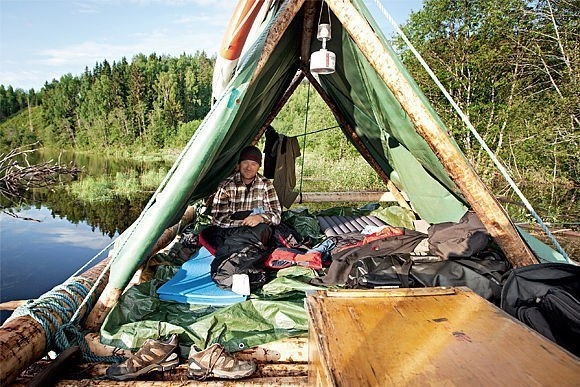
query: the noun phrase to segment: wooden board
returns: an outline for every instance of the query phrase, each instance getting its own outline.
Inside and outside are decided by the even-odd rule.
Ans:
[[[580,385],[580,359],[530,329],[495,306],[466,288],[428,288],[424,289],[398,289],[375,291],[320,291],[306,297],[310,320],[309,357],[310,362],[309,381],[311,385],[338,386],[440,385],[451,386],[491,386],[504,385],[567,386]]]

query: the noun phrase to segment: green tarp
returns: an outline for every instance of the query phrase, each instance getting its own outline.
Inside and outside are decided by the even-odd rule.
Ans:
[[[205,348],[216,342],[221,343],[230,353],[287,337],[305,336],[308,331],[308,322],[304,304],[305,291],[318,289],[307,283],[314,275],[311,269],[296,266],[279,271],[277,278],[268,283],[256,294],[246,301],[223,307],[184,304],[162,301],[157,297],[156,289],[176,272],[166,266],[160,266],[155,279],[128,289],[107,317],[101,329],[101,342],[108,345],[135,350],[141,347],[145,340],[168,336],[174,333],[179,335],[180,346],[189,346],[193,344],[200,348]]]

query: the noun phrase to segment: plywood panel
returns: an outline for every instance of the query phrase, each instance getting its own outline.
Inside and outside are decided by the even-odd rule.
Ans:
[[[312,384],[347,386],[428,385],[467,386],[511,385],[542,386],[580,386],[580,360],[528,328],[476,294],[464,288],[453,289],[427,288],[418,292],[414,289],[374,292],[356,291],[349,297],[349,292],[319,292],[306,298],[311,321],[310,336],[311,371],[309,376]]]

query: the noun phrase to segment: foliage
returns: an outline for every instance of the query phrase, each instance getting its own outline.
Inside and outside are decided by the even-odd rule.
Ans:
[[[23,134],[17,137],[15,130],[2,130],[1,147],[11,148],[22,144],[22,135],[38,139],[44,147],[84,149],[107,149],[139,146],[150,149],[169,147],[182,147],[210,109],[211,83],[214,60],[201,51],[192,56],[184,54],[177,58],[163,56],[138,54],[130,64],[125,58],[111,65],[106,61],[97,64],[91,72],[87,67],[81,76],[67,74],[46,84],[37,96],[32,89],[28,94],[19,89],[0,87],[0,122],[25,107],[40,109],[41,118],[37,125],[23,126],[24,122],[17,128]],[[23,129],[30,127],[30,133]]]
[[[432,69],[518,185],[544,218],[580,217],[578,204],[580,156],[578,151],[580,106],[580,18],[580,3],[570,0],[425,0],[422,9],[412,14],[404,30]],[[77,76],[67,74],[45,85],[39,93],[0,86],[0,147],[8,149],[38,140],[46,147],[118,154],[135,158],[147,153],[164,154],[169,148],[180,149],[192,137],[210,108],[211,83],[214,60],[202,51],[192,56],[184,54],[177,58],[139,54],[129,63],[125,58],[111,64],[105,61]],[[278,132],[299,137],[304,159],[298,160],[298,171],[302,170],[303,184],[318,190],[375,189],[382,184],[337,127],[335,118],[318,95],[305,83],[300,85],[272,124]],[[472,164],[497,195],[513,200],[513,194],[499,178],[491,160],[449,105],[445,98],[404,45],[399,40],[396,44],[406,67],[423,90]],[[109,186],[97,181],[91,182],[104,197],[110,191],[128,192],[136,188],[152,190],[133,176],[125,175],[126,183]],[[162,172],[152,179],[162,179]]]
[[[548,214],[555,215],[554,209],[562,207],[561,196],[572,201],[564,204],[569,216],[577,219],[580,215],[578,201],[580,154],[578,150],[580,118],[580,53],[579,2],[564,0],[475,0],[467,2],[452,0],[425,0],[423,9],[412,14],[404,30],[413,44],[495,154],[506,167],[514,180],[523,183],[523,192]],[[464,152],[480,174],[497,190],[504,187],[497,182],[495,169],[473,136],[450,109],[448,103],[415,58],[399,41],[399,47],[404,63],[448,126]],[[545,196],[538,195],[538,186],[545,188]],[[566,194],[568,189],[572,190],[571,195]]]
[[[105,175],[96,177],[94,176],[88,176],[81,180],[73,182],[66,188],[70,193],[79,200],[91,203],[113,201],[120,199],[126,199],[130,200],[140,196],[145,192],[152,192],[158,187],[168,171],[163,168],[155,170],[148,170],[144,173],[140,175],[134,170],[125,172],[117,171],[114,176]]]

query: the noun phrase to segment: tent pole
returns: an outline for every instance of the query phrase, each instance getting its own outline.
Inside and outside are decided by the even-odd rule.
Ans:
[[[345,0],[326,0],[330,8],[356,43],[369,62],[386,84],[397,99],[409,117],[418,132],[424,138],[440,160],[490,234],[502,249],[513,266],[517,267],[537,263],[537,259],[529,247],[521,237],[505,211],[476,173],[447,133],[440,126],[437,120],[425,105],[419,96],[413,89],[396,62],[387,51],[368,23],[350,2]]]
[[[301,57],[301,64],[307,64],[310,59],[310,50],[312,37],[314,33],[314,25],[317,8],[317,3],[312,1],[308,1],[304,6],[304,16],[301,47],[300,53]]]
[[[254,71],[252,79],[250,80],[250,84],[253,84],[256,78],[262,71],[269,58],[286,30],[296,15],[300,10],[305,0],[296,0],[294,1],[290,1],[282,11],[277,19],[278,21],[269,31],[260,57]]]
[[[302,67],[302,70],[315,89],[328,106],[341,125],[341,129],[347,133],[356,145],[364,159],[368,162],[381,178],[386,185],[388,190],[392,193],[396,201],[401,207],[412,210],[405,198],[383,170],[370,154],[365,144],[361,141],[356,132],[348,123],[344,116],[341,112],[308,69]]]

